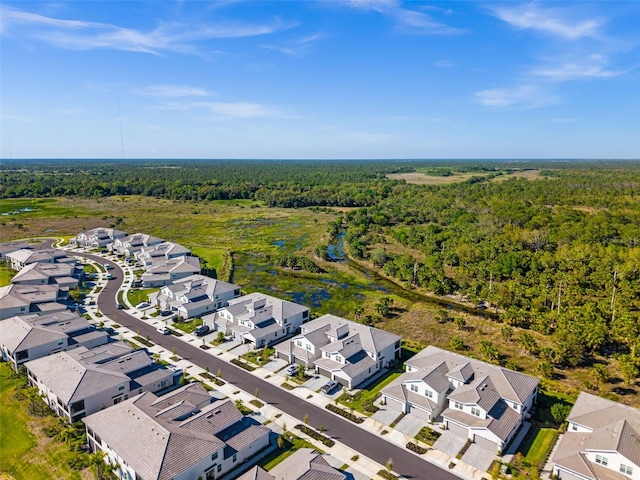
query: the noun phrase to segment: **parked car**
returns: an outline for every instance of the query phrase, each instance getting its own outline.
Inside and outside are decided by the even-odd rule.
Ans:
[[[337,388],[339,384],[335,381],[331,380],[321,387],[321,391],[326,394],[330,394],[331,393]]]
[[[164,335],[168,335],[171,333],[169,329],[165,326],[162,326],[157,328],[157,332]]]
[[[198,327],[194,332],[195,335],[199,337],[208,334],[210,330],[209,326],[205,325],[201,325],[203,326]]]
[[[119,303],[116,303],[117,310],[118,309],[124,309],[124,305],[118,302]]]
[[[111,279],[116,278],[111,274],[110,273],[106,275],[106,279],[109,280],[113,280]]]
[[[143,309],[148,307],[151,305],[147,302],[142,302],[137,305],[136,304],[136,309]]]
[[[286,374],[289,376],[293,376],[297,374],[298,370],[298,365],[290,365],[286,370]]]
[[[111,327],[107,327],[103,330],[109,335],[114,335],[118,332],[115,330]]]
[[[106,270],[112,269],[113,268],[110,264],[106,263],[103,264],[103,265]]]

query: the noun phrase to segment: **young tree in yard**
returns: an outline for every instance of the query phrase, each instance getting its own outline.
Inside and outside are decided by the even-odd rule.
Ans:
[[[459,316],[456,316],[455,319],[455,324],[457,325],[458,329],[459,330],[463,330],[466,326],[466,321],[463,317]]]
[[[606,365],[600,364],[595,364],[593,368],[591,369],[590,373],[596,382],[595,389],[598,390],[601,382],[604,383],[608,382],[610,377],[609,372]]]
[[[513,329],[511,326],[505,325],[507,326],[502,327],[501,332],[502,337],[506,340],[510,341],[513,335]]]
[[[560,403],[556,403],[551,406],[550,412],[554,420],[557,424],[561,424],[566,418],[571,410],[571,406],[566,404]]]
[[[96,467],[96,480],[103,480],[103,473],[106,466],[104,459],[106,454],[103,450],[99,450],[90,455],[89,465]]]
[[[308,422],[309,417],[308,414],[305,414],[303,418],[304,425],[305,424],[309,423]]]

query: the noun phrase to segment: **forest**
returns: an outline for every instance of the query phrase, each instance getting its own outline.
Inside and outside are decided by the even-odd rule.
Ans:
[[[500,325],[501,342],[511,342],[535,360],[535,374],[551,378],[560,372],[587,366],[595,383],[619,379],[618,394],[634,386],[640,373],[640,168],[639,162],[551,161],[286,161],[177,160],[171,161],[6,161],[0,167],[0,199],[64,197],[97,198],[134,195],[202,204],[218,200],[249,199],[271,208],[306,209],[332,215],[327,230],[320,235],[309,257],[272,258],[273,264],[283,268],[292,265],[315,274],[321,270],[317,265],[331,260],[330,246],[341,241],[350,259],[405,288],[468,305],[495,318]],[[480,355],[490,361],[501,362],[501,353],[490,338],[480,345]],[[374,316],[355,311],[353,317],[369,323],[390,312],[380,306]],[[443,310],[440,322],[451,322],[463,330],[465,320]],[[449,347],[463,351],[456,330],[452,329]]]

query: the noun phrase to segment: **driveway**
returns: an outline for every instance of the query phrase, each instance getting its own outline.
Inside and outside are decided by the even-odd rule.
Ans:
[[[388,426],[392,423],[402,414],[401,410],[397,410],[393,408],[388,405],[379,405],[379,410],[372,415],[371,418],[376,421]]]
[[[496,452],[488,450],[475,443],[472,443],[460,460],[467,464],[486,472],[489,468],[496,457]]]
[[[394,428],[408,436],[413,437],[425,426],[426,421],[422,418],[415,415],[407,414],[398,422]]]
[[[468,439],[460,436],[448,430],[443,431],[441,430],[437,430],[442,434],[434,444],[433,447],[438,450],[447,454],[452,457],[456,456],[465,444]]]

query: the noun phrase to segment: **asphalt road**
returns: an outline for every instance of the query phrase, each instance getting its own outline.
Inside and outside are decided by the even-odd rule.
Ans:
[[[393,470],[407,478],[437,480],[452,480],[458,477],[367,431],[325,410],[296,397],[285,390],[264,381],[244,370],[217,358],[204,351],[173,336],[159,334],[154,327],[116,308],[116,295],[123,281],[124,273],[116,263],[98,256],[87,254],[86,257],[102,264],[109,263],[114,267],[111,271],[114,278],[108,281],[98,298],[97,304],[102,313],[123,326],[134,331],[169,350],[175,349],[177,355],[203,368],[208,367],[211,372],[221,371],[224,380],[251,394],[258,389],[260,400],[268,403],[296,418],[301,419],[308,415],[308,424],[316,428],[323,426],[325,434],[383,465],[392,460]]]

